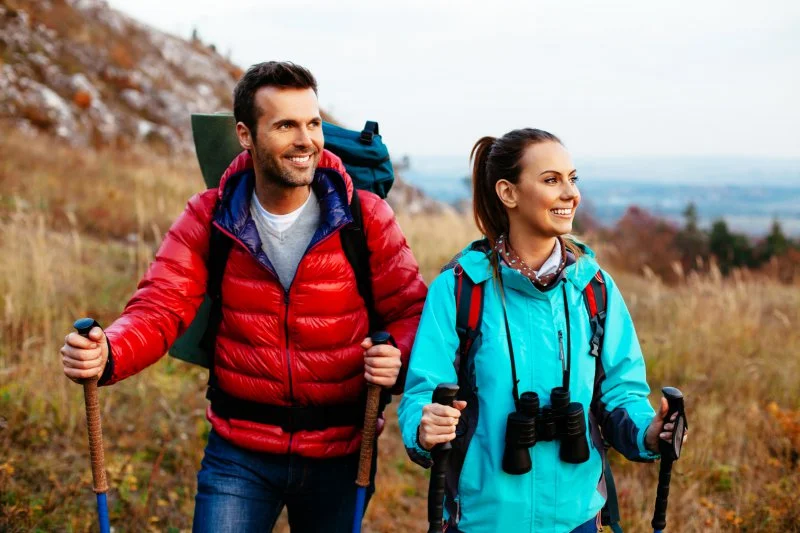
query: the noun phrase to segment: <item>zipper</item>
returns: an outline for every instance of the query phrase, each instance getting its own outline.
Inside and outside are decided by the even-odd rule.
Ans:
[[[285,353],[287,366],[289,385],[289,399],[293,406],[294,403],[292,377],[290,352],[289,347],[289,324],[288,326],[290,297],[288,289],[284,293],[285,312],[284,323],[285,345]]]
[[[285,290],[284,293],[285,313],[284,322],[285,346],[285,353],[287,365],[289,388],[289,394],[290,404],[294,407],[293,386],[290,351],[289,348],[289,327],[288,323],[289,315],[289,305],[290,299],[289,290]],[[289,432],[288,454],[292,452],[293,432]]]
[[[560,360],[562,369],[562,380],[566,369],[566,364],[564,347],[563,340],[563,334],[562,330],[558,330],[559,355]]]

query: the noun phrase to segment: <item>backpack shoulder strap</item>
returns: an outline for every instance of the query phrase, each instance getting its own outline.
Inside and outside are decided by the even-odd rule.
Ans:
[[[370,253],[364,228],[360,197],[356,188],[353,193],[350,205],[353,223],[343,228],[340,232],[343,251],[354,272],[359,293],[365,303],[369,318],[370,332],[378,331],[383,328],[382,320],[375,309],[374,299],[372,289],[372,279],[370,267]]]
[[[459,264],[454,265],[455,284],[454,288],[456,307],[456,330],[459,340],[459,347],[456,357],[455,366],[459,376],[459,382],[461,382],[461,365],[468,360],[476,338],[480,335],[484,298],[484,283],[474,283]]]
[[[221,231],[213,222],[212,216],[207,264],[208,275],[206,293],[211,302],[207,326],[202,338],[201,342],[209,356],[209,387],[216,387],[216,382],[214,371],[214,354],[217,336],[222,317],[222,308],[221,289],[222,281],[227,262],[233,245],[233,240]],[[214,207],[215,212],[219,204]]]
[[[601,270],[596,273],[584,290],[584,300],[590,319],[590,324],[592,335],[590,342],[590,354],[596,358],[596,366],[599,372],[601,368],[600,354],[601,356],[607,305],[607,293],[606,286]],[[617,494],[612,470],[606,453],[602,453],[603,459],[603,464],[607,495],[607,500],[601,512],[601,521],[603,525],[609,525],[614,533],[622,533]],[[593,394],[593,403],[600,394],[600,390],[595,390]]]
[[[597,274],[592,278],[583,291],[584,299],[589,315],[592,334],[590,354],[595,357],[600,357],[602,349],[602,343],[606,314],[607,296],[606,287],[602,273],[598,270]]]

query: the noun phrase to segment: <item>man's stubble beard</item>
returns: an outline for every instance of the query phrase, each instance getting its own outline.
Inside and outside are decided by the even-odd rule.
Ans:
[[[280,156],[276,157],[272,156],[257,146],[255,151],[262,175],[268,180],[283,187],[303,187],[311,184],[319,161],[319,153],[315,149],[312,155],[313,165],[308,169],[301,170],[282,167],[280,160]]]

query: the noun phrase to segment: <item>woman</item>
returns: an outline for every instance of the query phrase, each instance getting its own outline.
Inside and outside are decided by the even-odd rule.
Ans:
[[[672,438],[672,423],[664,424],[665,399],[657,416],[649,404],[644,362],[630,316],[613,279],[599,268],[590,249],[568,236],[580,199],[576,172],[567,151],[556,136],[534,128],[511,131],[501,138],[483,137],[472,150],[474,220],[487,239],[471,244],[431,285],[415,342],[399,414],[404,441],[412,460],[429,467],[432,447],[454,440],[445,500],[447,531],[492,532],[499,531],[596,532],[605,498],[602,437],[632,461],[650,461],[657,458],[658,438]],[[482,325],[465,373],[456,330],[456,287],[460,275],[483,288]],[[599,357],[591,355],[596,325],[591,324],[584,293],[594,278],[604,286],[606,314]],[[457,383],[460,375],[461,394],[451,407],[431,403],[432,392],[441,383]],[[536,393],[541,408],[535,422],[530,393]]]

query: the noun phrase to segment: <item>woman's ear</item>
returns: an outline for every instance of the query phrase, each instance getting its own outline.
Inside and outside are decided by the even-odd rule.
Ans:
[[[512,209],[518,206],[518,194],[517,187],[512,183],[504,179],[499,179],[495,185],[495,190],[498,197],[507,209]]]
[[[249,128],[241,122],[236,123],[236,133],[241,147],[245,150],[253,150],[253,142]]]

